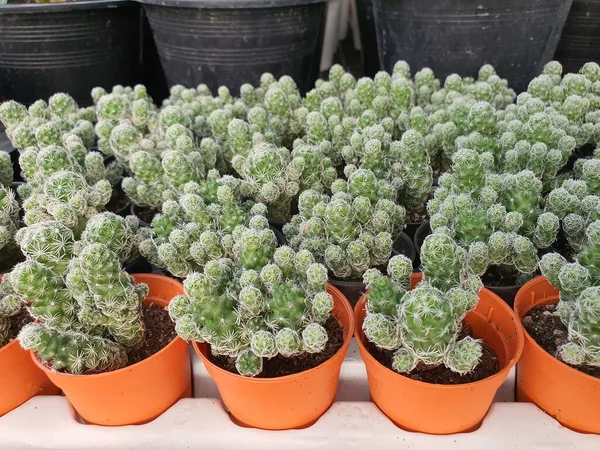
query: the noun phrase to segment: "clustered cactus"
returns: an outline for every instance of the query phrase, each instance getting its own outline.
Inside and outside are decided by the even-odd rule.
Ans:
[[[190,274],[184,282],[185,295],[177,297],[170,303],[169,310],[179,335],[185,339],[209,343],[213,355],[225,355],[235,360],[235,366],[240,375],[252,377],[260,375],[263,369],[264,360],[279,355],[286,357],[308,353],[318,353],[324,350],[328,340],[328,334],[323,325],[331,315],[333,307],[333,297],[326,292],[327,268],[316,262],[308,251],[297,252],[286,246],[275,249],[273,232],[267,229],[259,230],[245,228],[240,230],[240,234],[233,250],[234,257],[213,259],[206,264],[203,271]]]
[[[363,323],[363,330],[367,339],[381,349],[393,351],[392,368],[400,373],[409,373],[419,365],[432,366],[443,365],[449,369],[462,375],[472,371],[480,362],[482,354],[481,342],[470,336],[460,337],[463,317],[477,305],[477,294],[482,284],[478,277],[464,275],[464,266],[466,262],[466,252],[454,242],[452,238],[444,234],[432,234],[425,239],[422,250],[423,279],[414,289],[410,291],[411,260],[401,255],[392,257],[387,265],[388,278],[376,269],[370,269],[364,273],[364,281],[369,291],[367,295],[367,313]]]
[[[145,284],[134,284],[133,279],[121,269],[121,258],[130,252],[126,240],[132,231],[128,220],[107,213],[92,218],[83,234],[83,241],[78,241],[72,230],[59,221],[40,222],[19,230],[17,240],[27,259],[13,268],[2,280],[3,297],[0,301],[2,316],[13,315],[25,305],[35,321],[24,326],[18,335],[23,348],[34,351],[43,362],[54,370],[75,374],[104,372],[124,367],[128,361],[127,352],[140,346],[144,338],[144,325],[141,318],[141,303],[149,291]],[[111,239],[120,235],[123,240]],[[109,245],[102,243],[108,239]]]
[[[557,253],[550,253],[543,256],[540,262],[540,268],[544,276],[555,286],[559,289],[560,295],[557,311],[562,321],[568,330],[568,342],[557,349],[557,355],[567,364],[600,366],[600,219],[589,224],[585,232],[586,238],[579,251],[574,262],[569,263],[564,257]]]
[[[178,201],[170,200],[165,202],[162,207],[162,212],[153,219],[150,233],[143,230],[139,233],[140,237],[146,234],[139,244],[140,251],[147,259],[160,268],[168,270],[174,276],[184,278],[193,272],[201,271],[207,262],[224,257],[233,257],[233,249],[241,231],[247,226],[263,234],[269,231],[265,205],[241,201],[239,183],[231,177],[222,177],[219,182],[214,203],[201,195],[200,186],[192,183],[186,186],[187,192]],[[266,250],[274,250],[277,242],[263,241]]]
[[[384,198],[385,187],[380,190],[376,187],[379,183],[374,174],[366,169],[358,169],[349,176],[348,182],[337,180],[332,188],[335,192],[331,197],[312,190],[305,190],[300,196],[298,204],[299,214],[293,217],[291,223],[284,225],[284,233],[293,249],[310,251],[318,261],[324,263],[334,276],[343,279],[359,279],[368,268],[385,265],[391,256],[393,243],[403,228],[406,212],[404,208],[388,198]],[[393,198],[394,190],[389,186],[388,191]]]
[[[500,175],[488,172],[492,159],[488,152],[481,154],[469,149],[460,149],[453,155],[453,173],[443,177],[433,199],[428,204],[432,231],[445,233],[453,237],[460,246],[467,250],[467,266],[471,273],[483,275],[491,265],[498,266],[514,277],[525,279],[536,273],[538,261],[537,256],[538,250],[547,248],[555,241],[559,228],[559,219],[554,213],[542,210],[542,183],[533,172],[525,170],[515,174]]]

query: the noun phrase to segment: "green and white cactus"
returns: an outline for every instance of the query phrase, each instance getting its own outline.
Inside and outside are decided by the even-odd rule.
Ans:
[[[17,266],[3,278],[3,285],[9,299],[26,304],[29,312],[36,322],[25,325],[19,333],[19,340],[24,349],[35,351],[40,359],[54,370],[77,374],[99,373],[124,367],[128,362],[127,351],[138,347],[144,340],[144,327],[141,317],[141,303],[149,291],[145,284],[135,285],[132,278],[120,269],[120,258],[104,244],[92,243],[82,248],[75,258],[71,253],[74,247],[72,232],[57,222],[30,226],[22,232],[21,243],[29,251],[27,260]],[[60,236],[65,238],[66,242],[61,242]],[[43,239],[49,240],[45,246]]]
[[[381,192],[373,191],[371,184],[362,184],[362,180],[378,181],[374,178],[360,178],[360,184],[353,186],[358,177],[346,182],[337,183],[336,189],[341,189],[331,197],[312,190],[303,191],[298,202],[299,214],[293,217],[290,223],[284,226],[284,233],[290,244],[295,250],[308,250],[319,262],[324,263],[334,276],[344,279],[360,278],[367,269],[386,264],[391,255],[394,241],[403,229],[406,212],[404,208],[385,198],[372,202]],[[371,196],[352,195],[353,191]],[[359,169],[355,173],[359,172],[365,169]]]
[[[468,270],[482,276],[491,265],[498,266],[520,281],[532,276],[537,268],[537,251],[550,246],[556,239],[559,228],[559,217],[542,209],[542,182],[530,171],[501,175],[486,173],[490,159],[474,150],[462,149],[453,156],[453,174],[440,179],[440,188],[435,191],[434,198],[428,204],[432,230],[446,233],[455,238],[458,244],[468,251]]]
[[[0,186],[0,251],[7,252],[11,251],[11,247],[15,247],[15,234],[18,228],[19,212],[19,205],[12,190],[8,188],[4,188]]]
[[[586,230],[586,240],[576,257],[575,262],[569,263],[564,257],[557,253],[550,253],[543,256],[540,262],[540,268],[542,273],[549,281],[553,285],[559,289],[560,297],[558,308],[559,315],[568,330],[568,342],[559,348],[557,356],[567,363],[574,365],[586,365],[600,366],[600,257],[600,220],[596,220],[589,225]]]
[[[151,229],[141,229],[138,235],[140,252],[152,263],[178,277],[183,278],[195,271],[200,271],[208,261],[222,257],[232,257],[234,244],[242,238],[244,226],[250,227],[258,237],[266,252],[272,252],[278,243],[272,240],[266,215],[266,207],[262,204],[252,204],[241,200],[238,180],[226,176],[219,180],[215,202],[211,202],[207,197],[203,196],[199,185],[191,183],[186,186],[188,192],[181,196],[178,202],[171,200],[163,204],[161,213],[154,218]]]
[[[482,358],[481,342],[469,336],[459,339],[464,316],[477,305],[477,294],[482,284],[478,277],[464,277],[464,267],[466,260],[465,252],[446,234],[433,234],[426,238],[422,248],[423,268],[423,280],[415,289],[410,290],[411,261],[402,255],[395,256],[388,262],[388,278],[376,269],[371,269],[364,273],[364,281],[369,291],[367,295],[367,313],[362,327],[367,339],[380,348],[393,351],[392,368],[400,373],[409,373],[419,364],[430,366],[444,365],[449,369],[462,375],[472,371]]]
[[[12,327],[11,318],[19,313],[23,307],[21,300],[16,296],[5,292],[2,284],[0,284],[0,348],[6,345],[14,338]]]
[[[334,299],[326,292],[327,270],[323,265],[315,263],[310,253],[303,251],[297,253],[285,245],[267,255],[259,233],[247,228],[233,250],[233,258],[218,258],[207,262],[202,272],[191,273],[184,282],[185,295],[177,297],[170,303],[169,310],[179,335],[186,340],[195,340],[210,344],[212,355],[226,355],[236,359],[236,370],[243,376],[258,376],[262,372],[264,360],[279,355],[289,357],[306,353],[317,353],[323,351],[328,341],[328,334],[323,325],[331,315]]]

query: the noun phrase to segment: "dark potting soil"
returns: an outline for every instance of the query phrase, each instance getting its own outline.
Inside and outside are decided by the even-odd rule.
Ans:
[[[557,357],[557,349],[568,342],[568,330],[556,312],[556,304],[551,305],[538,305],[532,308],[523,318],[523,325],[531,337],[547,352],[552,356]],[[599,378],[600,378],[600,367],[584,365],[573,365],[567,364],[580,372]]]
[[[145,325],[145,339],[143,345],[134,351],[128,353],[128,365],[132,365],[145,359],[153,355],[161,350],[165,347],[176,337],[175,324],[171,319],[167,310],[160,306],[153,304],[143,305],[142,310],[143,321]]]
[[[159,212],[156,208],[146,207],[142,207],[136,206],[135,209],[137,217],[142,221],[150,225],[151,224],[153,219]]]
[[[2,258],[0,258],[0,274],[10,272],[15,265],[26,260],[20,249],[16,245],[9,248],[10,249],[5,249],[3,252]]]
[[[485,286],[492,286],[499,287],[514,286],[518,284],[517,278],[518,274],[515,270],[507,270],[504,267],[495,265],[490,265],[484,274],[481,278]]]
[[[316,367],[334,356],[344,343],[343,329],[335,317],[331,317],[325,322],[324,326],[327,331],[329,338],[324,351],[318,354],[304,353],[297,356],[289,357],[284,357],[280,355],[267,359],[263,358],[263,370],[256,378],[275,378],[302,372]],[[234,374],[238,374],[235,364],[235,358],[222,355],[211,355],[210,360],[217,366]]]
[[[33,322],[33,319],[25,307],[23,307],[17,314],[10,317],[11,327],[10,325],[11,339],[16,338],[22,328],[29,323]]]
[[[401,374],[414,380],[432,384],[447,385],[452,385],[470,383],[485,379],[493,375],[499,371],[497,357],[493,351],[483,342],[483,352],[481,360],[474,370],[467,374],[461,375],[445,367],[443,364],[435,366],[428,365],[420,363],[409,374]],[[391,370],[395,370],[392,367],[393,350],[380,349],[376,345],[365,339],[365,346],[369,353],[380,363]],[[463,329],[461,336],[471,335],[470,331]]]
[[[130,202],[126,195],[121,191],[117,189],[114,189],[111,198],[109,202],[106,206],[106,210],[117,214],[126,207]]]

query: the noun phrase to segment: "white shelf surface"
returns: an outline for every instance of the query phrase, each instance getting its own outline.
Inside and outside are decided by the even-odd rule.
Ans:
[[[494,403],[480,428],[474,432],[445,436],[434,436],[404,431],[397,427],[370,402],[365,368],[360,358],[356,344],[352,342],[341,372],[340,381],[335,403],[314,425],[305,429],[273,432],[241,427],[233,423],[221,403],[216,387],[206,372],[200,359],[193,355],[192,362],[194,389],[194,398],[181,400],[153,422],[140,426],[106,427],[82,424],[64,396],[36,397],[0,419],[0,450],[44,449],[53,450],[142,450],[235,449],[247,450],[342,449],[365,449],[480,450],[568,450],[600,450],[600,436],[576,433],[563,427],[532,404],[514,403],[514,370],[499,391]]]

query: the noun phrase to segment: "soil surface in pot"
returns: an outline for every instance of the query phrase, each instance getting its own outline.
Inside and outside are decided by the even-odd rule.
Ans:
[[[117,189],[114,189],[111,198],[109,202],[106,206],[106,210],[111,212],[117,214],[124,208],[129,204],[129,200],[125,194],[121,191]]]
[[[10,272],[15,265],[26,260],[19,248],[16,246],[10,249],[4,249],[2,253],[2,258],[0,258],[0,274]]]
[[[10,338],[13,339],[17,337],[20,331],[23,327],[29,323],[33,322],[33,319],[25,307],[23,307],[17,314],[10,317]]]
[[[539,345],[549,354],[556,357],[557,349],[562,345],[568,343],[568,330],[556,312],[556,304],[552,305],[538,305],[532,308],[523,318],[522,323],[526,330],[535,341]],[[584,365],[567,365],[585,374],[600,378],[600,367]]]
[[[142,221],[150,225],[152,221],[155,216],[159,213],[158,209],[149,207],[142,207],[136,206],[136,209],[135,207],[137,217]]]
[[[452,371],[443,365],[433,366],[420,363],[410,373],[401,375],[406,376],[414,380],[432,384],[447,385],[452,385],[470,383],[485,379],[493,375],[499,371],[498,363],[496,354],[483,342],[483,349],[482,359],[472,372],[462,375]],[[392,367],[393,350],[380,349],[372,343],[365,339],[365,347],[374,358],[380,363],[389,369],[394,370]],[[461,334],[461,338],[467,335],[472,335],[469,330],[465,327]]]
[[[159,305],[151,304],[142,306],[142,317],[146,328],[145,333],[145,340],[142,346],[134,351],[128,353],[128,366],[141,361],[153,355],[161,350],[165,347],[176,337],[175,324],[171,319],[167,310]]]
[[[275,378],[302,372],[316,367],[334,356],[344,343],[343,329],[335,317],[331,317],[325,322],[324,326],[328,333],[329,338],[325,348],[321,353],[315,354],[305,353],[292,357],[285,357],[278,355],[273,358],[263,360],[263,371],[255,378]],[[210,360],[217,366],[232,373],[238,374],[235,364],[235,358],[222,355],[211,355]]]

